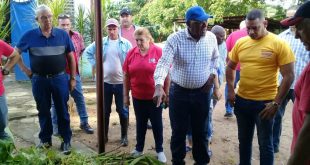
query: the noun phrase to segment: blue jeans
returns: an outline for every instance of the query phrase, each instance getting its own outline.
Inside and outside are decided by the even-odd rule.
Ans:
[[[81,125],[89,123],[88,122],[88,115],[86,110],[85,101],[83,94],[82,83],[80,75],[77,74],[75,78],[76,78],[76,86],[74,89],[70,94],[73,98],[76,105],[76,108],[80,118],[80,123]],[[58,129],[57,120],[57,116],[55,112],[56,112],[55,107],[53,101],[52,102],[52,111],[51,109],[52,117],[52,122],[54,130],[56,128]],[[70,79],[70,75],[68,74],[67,73],[68,79],[68,80]],[[55,130],[54,133],[56,133],[59,131],[55,132]]]
[[[128,108],[124,107],[123,100],[123,84],[114,84],[104,83],[104,95],[105,113],[106,117],[108,118],[110,117],[112,102],[113,98],[113,94],[114,96],[116,106],[116,110],[120,117],[127,118],[128,118],[129,114]]]
[[[240,165],[251,165],[252,147],[252,142],[255,128],[255,124],[257,128],[257,134],[259,146],[260,154],[260,165],[273,165],[274,160],[273,139],[273,134],[272,130],[274,119],[268,120],[263,120],[259,117],[259,113],[265,108],[265,103],[269,102],[271,101],[255,101],[242,98],[236,95],[235,106],[235,113],[237,120],[238,129],[239,149]]]
[[[8,109],[6,99],[5,93],[4,95],[4,92],[2,96],[0,96],[0,139],[3,139],[9,137],[7,133],[5,131],[6,125],[7,127],[8,115]]]
[[[186,136],[189,126],[189,121],[192,129],[193,149],[192,151],[194,160],[198,164],[205,164],[209,163],[210,159],[208,152],[208,141],[207,137],[208,123],[208,119],[210,103],[210,92],[204,92],[201,88],[195,89],[187,89],[180,86],[172,82],[170,87],[169,106],[169,113],[172,131],[171,144],[170,146],[172,155],[172,162],[174,165],[185,164],[184,160],[186,153],[186,143],[185,145]]]
[[[275,119],[273,129],[273,141],[274,151],[279,151],[279,147],[280,139],[282,128],[282,119],[284,115],[287,104],[291,99],[294,104],[295,99],[294,90],[295,89],[290,89],[288,93],[280,106],[275,117]]]
[[[38,114],[40,126],[41,129],[39,135],[40,140],[44,143],[47,142],[51,142],[51,137],[53,132],[51,116],[50,110],[51,108],[51,99],[53,98],[55,104],[58,121],[58,125],[60,125],[59,129],[59,133],[63,139],[64,143],[69,143],[71,139],[72,133],[70,127],[70,115],[69,117],[67,102],[69,98],[69,82],[66,74],[57,75],[52,77],[48,78],[34,74],[31,80],[32,82],[32,90],[34,98],[35,99],[37,108],[39,113]]]
[[[155,142],[155,146],[156,152],[162,152],[163,150],[163,146],[162,148],[163,142],[163,133],[162,112],[162,108],[160,107],[156,107],[156,106],[153,102],[153,100],[141,100],[133,98],[133,103],[136,119],[136,141],[137,139],[136,149],[137,151],[142,152],[144,147],[145,140],[145,136],[147,129],[147,125],[148,119],[150,119],[152,126],[153,134]]]
[[[228,100],[228,87],[226,82],[225,91],[225,101],[226,113],[233,113],[233,108],[227,100]],[[240,79],[240,71],[236,70],[235,82],[234,83],[234,87],[235,89],[238,82]]]

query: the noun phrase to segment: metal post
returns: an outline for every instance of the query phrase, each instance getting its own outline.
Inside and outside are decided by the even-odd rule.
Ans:
[[[98,142],[98,152],[99,154],[105,152],[105,148],[104,137],[105,132],[104,109],[103,98],[104,100],[103,89],[103,69],[102,48],[102,38],[101,9],[101,0],[95,0],[95,6],[94,4],[95,12],[95,31],[96,37],[95,35],[96,51],[96,80],[97,100],[97,122]]]

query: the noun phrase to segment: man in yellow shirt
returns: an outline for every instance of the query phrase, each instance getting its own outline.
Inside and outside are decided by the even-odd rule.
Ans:
[[[272,128],[274,121],[274,117],[278,109],[280,104],[288,91],[294,78],[294,56],[292,51],[287,43],[272,33],[267,31],[267,22],[262,11],[255,9],[247,13],[246,22],[248,36],[238,40],[236,44],[230,53],[229,60],[226,70],[226,75],[228,87],[228,101],[234,106],[237,119],[238,131],[239,147],[240,165],[251,165],[251,159],[252,143],[255,126],[257,127],[257,135],[259,143],[260,155],[260,163],[266,165],[272,165],[274,161],[273,136]],[[241,70],[240,75],[239,88],[236,95],[234,89],[234,73],[238,62],[240,62]],[[283,79],[278,92],[277,83],[278,71],[279,69]]]

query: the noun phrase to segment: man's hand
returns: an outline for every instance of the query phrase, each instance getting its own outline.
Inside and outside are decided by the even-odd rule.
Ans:
[[[259,113],[259,116],[262,118],[260,119],[264,119],[268,120],[271,119],[276,115],[278,108],[278,106],[275,106],[274,103],[271,102],[269,103],[264,104],[267,106]]]
[[[128,95],[124,95],[124,99],[123,97],[124,101],[124,106],[128,107],[130,104],[130,97]]]
[[[167,96],[166,93],[165,93],[162,85],[156,85],[155,90],[153,97],[153,101],[156,105],[156,107],[159,107],[160,106],[162,102],[167,100]]]
[[[228,89],[228,96],[227,100],[229,104],[233,107],[235,104],[235,91],[234,90],[230,91]]]
[[[213,87],[215,75],[213,74],[211,74],[208,79],[206,83],[204,85],[202,89],[204,92],[209,92],[212,87]]]
[[[222,95],[222,94],[219,89],[220,88],[214,88],[213,95],[214,99],[218,101],[221,99]]]
[[[69,83],[70,87],[70,91],[71,93],[74,89],[76,85],[76,80],[72,78],[70,78],[70,83],[69,81],[70,85]]]

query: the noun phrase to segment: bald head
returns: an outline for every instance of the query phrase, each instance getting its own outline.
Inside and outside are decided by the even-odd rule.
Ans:
[[[218,45],[222,44],[224,42],[226,34],[225,30],[222,26],[216,25],[212,27],[211,32],[214,33],[217,39],[217,41]]]

